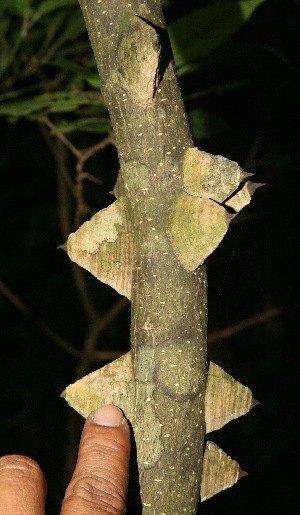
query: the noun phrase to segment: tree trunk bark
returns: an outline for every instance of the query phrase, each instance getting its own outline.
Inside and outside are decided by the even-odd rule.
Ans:
[[[171,514],[196,513],[199,497],[205,427],[204,420],[204,402],[207,371],[206,356],[206,273],[204,265],[193,272],[187,272],[175,256],[167,232],[171,206],[183,184],[182,161],[185,150],[193,145],[173,64],[170,47],[159,1],[153,0],[79,0],[92,44],[100,75],[102,92],[110,113],[115,135],[121,168],[115,191],[116,197],[122,199],[134,238],[134,260],[132,290],[131,348],[135,381],[135,397],[133,425],[136,439],[143,514]]]

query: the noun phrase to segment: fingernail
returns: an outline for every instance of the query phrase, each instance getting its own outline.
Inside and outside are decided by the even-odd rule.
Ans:
[[[123,421],[124,417],[122,411],[118,408],[112,405],[108,405],[106,406],[102,406],[93,412],[92,417],[93,421],[98,425],[113,427],[117,427],[121,425]]]

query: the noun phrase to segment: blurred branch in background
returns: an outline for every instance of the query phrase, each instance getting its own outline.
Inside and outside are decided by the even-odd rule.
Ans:
[[[118,166],[111,126],[99,87],[100,83],[81,12],[77,0],[5,0],[0,3],[0,41],[1,203],[1,293],[7,301],[1,302],[1,342],[3,370],[0,376],[3,406],[2,452],[26,452],[42,462],[49,479],[54,478],[49,490],[50,514],[58,513],[61,494],[74,463],[81,420],[59,400],[59,393],[68,383],[126,352],[129,338],[129,302],[115,295],[110,288],[95,281],[80,268],[54,251],[81,223],[111,202],[108,192],[113,189]],[[220,154],[242,163],[244,168],[257,174],[256,182],[268,183],[256,195],[248,211],[236,218],[225,240],[208,262],[209,280],[210,324],[215,330],[208,337],[218,362],[233,360],[242,380],[245,369],[264,404],[249,417],[257,421],[244,430],[248,445],[237,448],[238,439],[229,438],[224,447],[254,474],[236,490],[222,494],[201,507],[203,513],[239,513],[255,513],[258,501],[262,511],[294,512],[293,478],[297,478],[297,469],[291,475],[291,459],[298,441],[297,406],[297,388],[299,349],[299,319],[293,312],[299,305],[299,204],[297,183],[299,176],[299,90],[299,2],[295,0],[261,1],[197,1],[164,0],[165,13],[195,146],[214,154]],[[273,330],[261,331],[269,321]],[[60,469],[52,463],[61,456]],[[20,313],[31,323],[23,325]]]
[[[107,362],[112,361],[125,353],[122,351],[102,351],[96,350],[97,340],[107,327],[120,313],[129,303],[128,299],[122,297],[102,316],[100,316],[91,323],[86,336],[82,350],[75,348],[63,338],[49,325],[44,321],[25,304],[16,293],[11,290],[3,281],[0,281],[0,291],[8,301],[12,303],[17,310],[27,317],[35,325],[39,328],[48,339],[66,353],[79,360],[76,369],[77,370],[76,379],[84,375],[93,362]]]
[[[0,291],[17,309],[32,320],[44,333],[50,339],[63,350],[73,356],[79,359],[76,377],[83,377],[87,372],[93,362],[98,361],[107,362],[112,361],[125,353],[122,351],[100,351],[96,350],[96,343],[99,336],[105,329],[119,314],[121,310],[129,304],[128,299],[122,296],[105,315],[99,317],[89,329],[85,339],[83,351],[79,351],[66,342],[46,324],[33,314],[18,296],[14,293],[0,280]],[[221,330],[210,332],[208,336],[208,342],[211,344],[226,339],[243,331],[258,325],[263,324],[281,316],[291,310],[296,309],[300,306],[294,305],[295,306],[277,307],[273,307],[253,316],[239,321]]]
[[[3,295],[12,303],[17,310],[30,319],[44,334],[48,338],[56,345],[62,350],[67,353],[76,358],[80,358],[81,352],[75,348],[52,329],[47,323],[42,320],[34,313],[32,311],[3,281],[0,281],[0,290]]]
[[[208,338],[208,342],[211,344],[222,340],[228,338],[241,332],[257,325],[262,324],[280,316],[289,309],[287,308],[281,308],[275,307],[266,310],[256,315],[240,321],[225,328],[220,330],[209,333]]]

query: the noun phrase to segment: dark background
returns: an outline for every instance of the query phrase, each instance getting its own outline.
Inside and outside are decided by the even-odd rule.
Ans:
[[[234,58],[225,46],[225,57],[179,78],[188,110],[201,108],[222,120],[226,127],[194,143],[201,149],[228,157],[255,174],[255,182],[267,184],[256,192],[250,205],[235,218],[224,240],[208,261],[209,293],[209,357],[249,388],[261,403],[248,414],[209,436],[240,464],[249,474],[236,485],[202,504],[201,514],[299,513],[299,357],[299,271],[300,267],[299,244],[299,80],[300,2],[289,0],[266,0],[233,38],[235,49],[249,48]],[[82,349],[88,326],[67,256],[56,248],[63,242],[59,226],[58,193],[54,159],[37,124],[24,119],[12,124],[0,118],[1,137],[0,142],[1,186],[0,190],[1,236],[0,278],[4,295],[0,294],[1,340],[1,403],[0,454],[21,453],[31,456],[41,464],[48,481],[48,514],[57,514],[77,447],[77,439],[83,422],[60,397],[62,390],[78,376],[78,360],[57,346],[41,328],[42,320],[77,349]],[[102,186],[87,186],[87,195],[95,211],[101,209],[112,200],[107,193],[113,186],[118,169],[115,151],[110,147],[89,163],[89,171],[102,179]],[[129,346],[130,308],[126,306],[98,338],[98,350],[127,350]],[[87,288],[100,316],[119,300],[118,294],[86,273]],[[210,2],[178,2],[168,2],[164,11],[169,22],[194,8]],[[214,91],[217,84],[241,82],[240,86]],[[226,339],[216,331],[231,327],[233,333]],[[81,147],[87,146],[89,137],[85,134],[76,140]],[[233,324],[248,319],[248,327],[241,330]],[[106,363],[98,361],[89,365],[89,372]],[[193,93],[209,89],[209,94],[190,97]],[[22,314],[21,300],[31,313]],[[17,296],[9,300],[8,287]],[[70,156],[69,166],[72,173],[75,164]]]

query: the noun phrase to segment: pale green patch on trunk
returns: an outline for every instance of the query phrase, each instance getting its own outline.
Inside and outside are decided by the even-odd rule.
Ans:
[[[224,205],[238,212],[251,201],[251,197],[258,185],[246,183],[240,190],[236,191],[245,179],[251,175],[243,171],[236,163],[221,156],[212,155],[194,148],[188,148],[184,154],[183,161],[183,190],[178,192],[172,206],[168,229],[168,233],[175,253],[177,257],[187,271],[192,271],[202,265],[210,254],[217,248],[227,231],[230,222],[236,215],[231,215],[220,204],[233,195]]]
[[[130,224],[127,219],[124,199],[121,199],[116,201],[107,208],[102,210],[92,217],[90,221],[84,223],[78,230],[70,235],[67,241],[66,249],[70,259],[89,271],[101,281],[108,284],[114,288],[121,294],[129,298],[131,294],[133,259],[133,241]]]
[[[175,254],[186,270],[192,271],[202,265],[206,259],[217,247],[227,231],[231,217],[224,207],[207,198],[195,197],[188,194],[184,191],[178,193],[171,212],[168,231]]]
[[[93,411],[102,405],[113,404],[123,410],[129,420],[133,419],[135,388],[132,359],[131,354],[127,353],[112,363],[88,375],[67,387],[62,395],[70,405],[86,418]],[[209,368],[205,401],[205,414],[206,432],[209,433],[222,427],[232,420],[245,414],[257,404],[250,390],[237,381],[220,367],[211,362]],[[240,478],[240,466],[213,442],[207,442],[201,479],[201,497],[202,501],[231,486]],[[145,399],[145,410],[148,410],[147,418],[151,421],[151,439],[143,449],[141,458],[145,467],[151,467],[163,451],[161,428],[157,423],[151,404],[152,392],[148,391],[149,397]],[[138,427],[133,426],[134,431],[138,433]],[[139,424],[142,422],[137,420],[134,424]]]
[[[183,163],[183,174],[184,184],[183,189],[191,195],[205,198],[209,198],[219,203],[221,203],[234,193],[240,185],[242,181],[252,175],[245,172],[239,167],[237,163],[230,160],[222,156],[209,154],[196,148],[190,148],[185,152]]]
[[[226,232],[231,217],[222,204],[227,198],[235,210],[248,203],[251,187],[239,193],[239,189],[248,176],[236,164],[220,156],[213,156],[194,149],[174,68],[168,52],[168,47],[164,48],[165,27],[159,0],[131,0],[79,0],[89,33],[101,77],[103,97],[109,109],[119,155],[121,172],[115,188],[116,202],[96,215],[67,240],[67,251],[72,259],[118,291],[132,300],[131,353],[69,386],[63,394],[69,403],[85,416],[102,404],[112,403],[120,407],[132,424],[136,444],[143,515],[196,513],[199,497],[204,444],[205,422],[209,431],[246,412],[252,407],[251,392],[214,365],[206,396],[207,363],[206,358],[207,287],[205,266],[199,267],[217,246]],[[224,470],[222,460],[205,460],[209,477]],[[222,398],[224,390],[236,402],[223,410],[217,398]],[[217,487],[220,491],[236,481],[236,467],[231,467],[234,473]],[[211,480],[204,479],[208,484],[201,491],[205,498],[212,494]],[[232,205],[235,191],[240,195]]]

